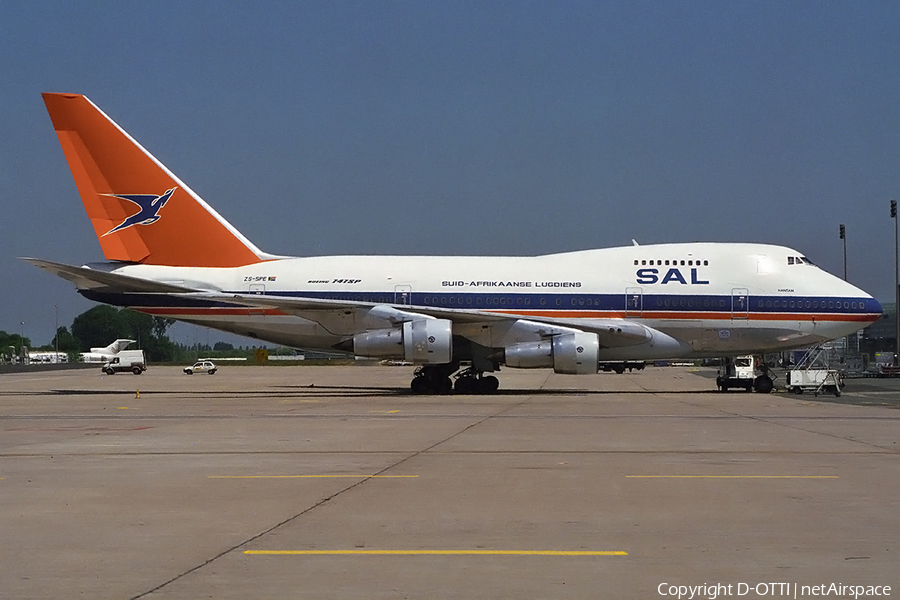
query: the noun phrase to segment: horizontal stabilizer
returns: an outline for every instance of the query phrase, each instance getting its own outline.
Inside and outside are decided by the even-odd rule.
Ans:
[[[108,288],[117,292],[183,293],[195,291],[191,289],[134,277],[101,271],[87,267],[81,267],[32,258],[20,258],[24,261],[54,274],[75,284],[78,289],[104,290]]]

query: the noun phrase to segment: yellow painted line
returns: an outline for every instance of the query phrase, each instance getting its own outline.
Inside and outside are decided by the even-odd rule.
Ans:
[[[272,478],[276,479],[297,478],[417,478],[419,475],[351,475],[353,474],[342,475],[338,474],[332,475],[262,475],[252,476],[248,475],[242,476],[233,475],[209,476],[209,478],[232,479],[263,479]]]
[[[720,479],[838,479],[840,476],[814,476],[792,475],[627,475],[626,478],[671,478],[682,479],[697,478]]]
[[[400,555],[453,555],[460,556],[471,555],[482,556],[486,555],[495,556],[627,556],[628,552],[620,551],[568,551],[546,550],[255,550],[247,550],[243,554],[252,555]]]
[[[397,409],[393,410],[373,410],[367,411],[371,413],[392,414],[401,412]]]

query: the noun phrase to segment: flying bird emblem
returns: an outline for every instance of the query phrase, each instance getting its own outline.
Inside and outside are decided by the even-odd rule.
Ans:
[[[118,198],[129,201],[137,205],[140,209],[140,211],[124,220],[124,221],[103,235],[104,237],[110,234],[130,227],[134,225],[148,225],[153,223],[161,218],[158,213],[166,203],[177,188],[168,189],[163,195],[143,194],[126,195],[112,194],[104,194],[104,195]]]

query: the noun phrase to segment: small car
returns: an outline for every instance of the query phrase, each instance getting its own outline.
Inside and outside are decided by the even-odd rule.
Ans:
[[[184,373],[191,375],[195,373],[207,373],[211,375],[217,371],[216,365],[211,361],[198,361],[193,365],[183,369]]]

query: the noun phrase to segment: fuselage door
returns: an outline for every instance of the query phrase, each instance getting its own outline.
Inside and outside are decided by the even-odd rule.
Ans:
[[[749,291],[745,288],[734,288],[732,291],[732,320],[746,320],[749,316]]]
[[[625,302],[626,306],[625,311],[626,318],[633,317],[642,317],[642,288],[638,287],[626,287]]]
[[[410,285],[395,285],[395,296],[394,303],[400,305],[407,305],[411,304],[412,289]]]

